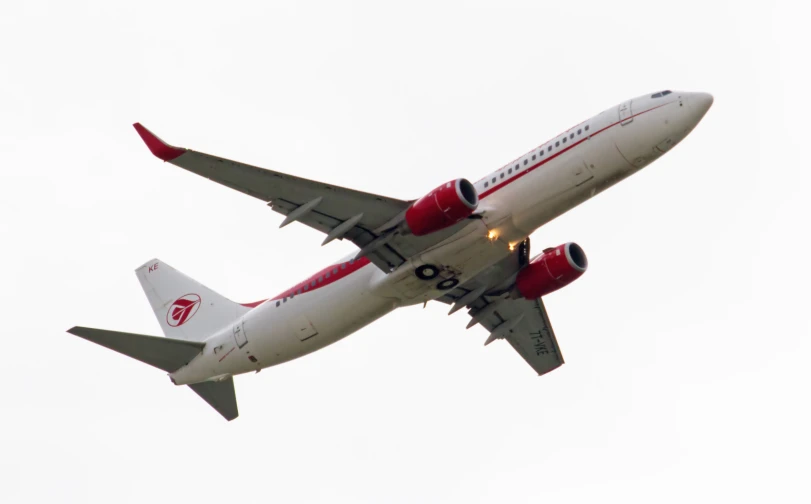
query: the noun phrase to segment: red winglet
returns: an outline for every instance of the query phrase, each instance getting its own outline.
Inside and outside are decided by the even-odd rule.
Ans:
[[[167,144],[139,123],[132,124],[152,153],[157,157],[165,161],[171,161],[185,153],[186,149],[178,148]]]

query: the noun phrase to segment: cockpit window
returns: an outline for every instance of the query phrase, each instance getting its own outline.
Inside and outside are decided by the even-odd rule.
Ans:
[[[665,91],[654,93],[655,94],[651,95],[651,98],[659,98],[668,95],[672,93],[673,92],[669,90],[665,90]]]

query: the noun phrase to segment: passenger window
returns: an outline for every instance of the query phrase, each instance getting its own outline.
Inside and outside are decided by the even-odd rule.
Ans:
[[[536,160],[536,155],[534,154],[533,153],[532,158],[533,161]],[[542,155],[542,152],[541,153]]]
[[[582,131],[582,129],[578,129],[577,132],[578,135],[580,135]]]
[[[296,295],[300,295],[302,293],[302,289],[298,289],[296,292]]]
[[[563,137],[562,142],[565,144],[567,142],[567,138],[565,137]]]
[[[512,169],[511,167],[508,171],[509,175],[510,174],[512,173]]]
[[[354,262],[355,260],[354,258],[350,260],[349,263],[351,266]]]
[[[492,178],[492,183],[494,183],[495,185],[497,178],[495,177]]]
[[[550,145],[547,150],[549,152],[551,152],[552,148],[552,146]]]
[[[316,286],[316,282],[314,279],[311,283],[311,287],[315,287]]]
[[[286,303],[287,299],[287,298],[286,296],[283,300],[283,303]]]
[[[325,277],[322,276],[318,277],[317,282],[318,283],[322,283],[324,279],[324,278]]]
[[[325,278],[329,278],[331,274],[328,270],[328,272],[326,274]]]
[[[586,125],[584,129],[586,130],[584,131],[588,131],[589,129],[589,125]]]
[[[560,142],[558,141],[555,142],[555,147],[558,147],[560,144]]]
[[[346,269],[346,263],[342,263],[341,265],[341,269]]]
[[[309,289],[309,285],[305,285],[303,289],[304,292],[305,290],[305,292]]]
[[[574,133],[571,133],[569,137],[571,139],[575,138],[574,137]]]
[[[524,159],[523,162],[524,165],[527,165],[528,161],[527,159]]]
[[[503,171],[500,175],[500,179],[501,178],[503,179],[505,175]]]
[[[281,303],[280,301],[276,301],[276,307],[279,307]]]
[[[489,185],[489,182],[486,181],[484,184],[484,186],[486,189]]]

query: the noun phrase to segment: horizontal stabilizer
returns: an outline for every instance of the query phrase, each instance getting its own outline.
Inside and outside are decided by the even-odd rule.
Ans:
[[[168,372],[173,372],[189,363],[196,356],[201,353],[205,343],[199,342],[112,331],[77,326],[66,331],[70,333]]]
[[[230,377],[224,380],[203,382],[189,385],[192,390],[202,398],[228,421],[232,420],[238,417],[238,411],[233,380],[234,378]]]

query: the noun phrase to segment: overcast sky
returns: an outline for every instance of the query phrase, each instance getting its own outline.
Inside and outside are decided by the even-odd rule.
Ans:
[[[4,502],[719,502],[808,502],[811,446],[809,285],[808,120],[809,116],[808,9],[806,2],[583,2],[401,2],[388,9],[379,2],[129,2],[7,2],[0,16],[0,154],[0,263],[3,267],[3,399],[0,403],[0,499]],[[667,88],[711,92],[716,103],[688,139],[648,168],[533,233],[534,250],[576,240],[587,252],[591,268],[579,281],[545,299],[567,365],[539,379],[505,341],[483,347],[487,332],[439,303],[399,310],[338,343],[302,359],[235,379],[241,417],[229,424],[186,387],[173,387],[163,372],[65,333],[73,324],[158,335],[162,333],[132,270],[155,256],[236,301],[248,302],[274,295],[354,249],[348,242],[319,247],[324,236],[300,224],[278,229],[282,218],[259,201],[152,158],[131,125],[138,120],[171,143],[293,174],[403,199],[417,198],[447,179],[480,177],[580,121],[631,97]]]

